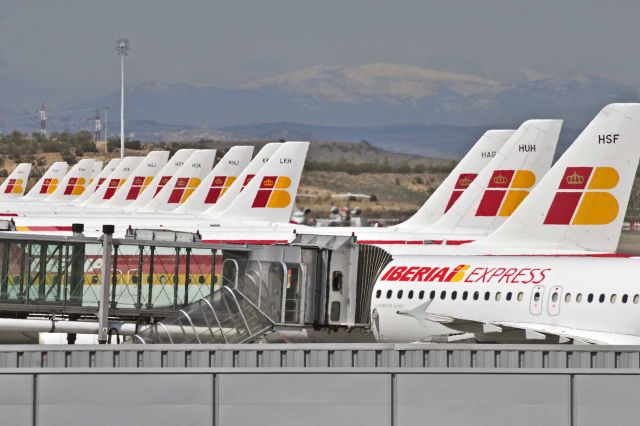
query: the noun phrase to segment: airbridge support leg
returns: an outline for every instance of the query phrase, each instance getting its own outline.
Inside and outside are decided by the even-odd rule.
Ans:
[[[99,324],[98,335],[98,342],[101,344],[106,344],[108,340],[108,330],[109,301],[110,295],[111,271],[111,257],[113,248],[112,237],[114,230],[114,225],[103,225],[103,239],[102,262],[102,280],[100,288],[100,299],[98,315]]]

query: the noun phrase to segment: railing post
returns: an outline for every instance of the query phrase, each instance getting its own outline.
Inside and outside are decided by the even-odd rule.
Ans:
[[[112,287],[111,294],[111,299],[110,308],[117,308],[117,286],[118,276],[117,272],[118,264],[118,250],[119,246],[114,244],[113,249],[113,259],[112,274],[111,283]]]
[[[111,255],[113,246],[112,239],[114,229],[114,225],[103,225],[103,232],[102,241],[103,245],[102,262],[102,277],[99,308],[98,315],[99,322],[98,341],[101,344],[106,344],[108,340],[108,325],[109,303],[109,294],[111,279]]]

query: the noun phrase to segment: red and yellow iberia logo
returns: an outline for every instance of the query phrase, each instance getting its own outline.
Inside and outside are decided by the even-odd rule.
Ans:
[[[54,192],[57,188],[59,182],[57,178],[47,178],[45,179],[44,179],[39,191],[39,194],[50,194]]]
[[[241,189],[239,190],[242,191],[243,191],[245,187],[249,184],[255,175],[253,174],[247,174],[245,178]]]
[[[64,195],[69,196],[75,196],[80,195],[84,192],[85,188],[86,180],[85,178],[81,178],[71,177],[68,182],[66,188],[65,186]]]
[[[572,225],[601,225],[608,224],[615,220],[619,212],[619,205],[617,199],[608,191],[616,187],[619,181],[619,176],[617,170],[611,167],[567,167],[543,224]]]
[[[22,194],[24,191],[24,181],[21,179],[9,179],[9,180],[5,189],[4,193],[7,194]]]
[[[529,193],[529,189],[533,187],[536,181],[536,176],[531,170],[495,170],[492,175],[487,188],[484,193],[476,212],[476,216],[510,216],[513,212]]]
[[[153,180],[153,176],[135,176],[131,187],[127,195],[126,200],[136,200],[138,197],[146,188],[151,182]]]
[[[291,196],[287,190],[291,185],[291,179],[286,176],[265,176],[262,180],[258,191],[252,205],[253,208],[283,208],[288,206],[292,201]]]
[[[162,190],[167,183],[171,180],[172,176],[162,176],[159,181],[158,185],[154,194],[154,197]]]
[[[210,187],[209,191],[205,199],[204,204],[215,204],[218,200],[228,189],[231,185],[237,178],[234,176],[216,176],[213,180]]]
[[[199,178],[194,177],[190,178],[178,178],[174,187],[169,197],[168,202],[170,204],[180,204],[185,202],[195,190],[197,188],[201,181]]]
[[[109,180],[108,186],[103,197],[104,200],[108,200],[112,198],[116,191],[125,183],[126,179],[119,179],[115,178]]]
[[[474,180],[477,176],[477,174],[471,173],[463,173],[459,175],[457,180],[453,191],[445,209],[446,213],[453,205],[462,194],[469,186]]]

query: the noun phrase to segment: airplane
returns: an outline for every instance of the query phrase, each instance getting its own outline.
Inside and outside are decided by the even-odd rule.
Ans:
[[[158,227],[180,231],[200,232],[205,241],[218,242],[239,242],[250,241],[254,243],[285,243],[292,240],[297,232],[331,234],[336,232],[357,235],[368,234],[369,238],[363,238],[365,242],[394,243],[400,239],[404,242],[409,238],[416,239],[415,232],[407,232],[403,236],[400,230],[375,230],[368,228],[341,228],[340,232],[332,228],[323,232],[316,228],[307,228],[301,225],[288,224],[293,204],[292,202],[282,208],[267,208],[245,202],[243,208],[232,213],[222,200],[229,199],[225,197],[215,205],[192,219],[155,218],[156,225],[151,217],[144,220],[136,217],[127,218],[126,224],[119,220],[111,220],[116,226],[116,232],[126,232],[127,228]],[[484,187],[477,184],[479,180],[486,186],[491,178],[494,170],[506,170],[513,175],[513,170],[520,170],[526,167],[534,170],[523,170],[522,175],[530,173],[539,176],[543,175],[550,167],[561,124],[561,120],[531,120],[524,123],[489,161],[489,168],[474,185],[468,185],[471,189],[467,203],[479,203]],[[296,192],[302,169],[304,156],[299,156],[300,160],[289,180],[295,183]],[[42,230],[42,226],[32,219],[28,221],[18,221],[22,230]],[[99,232],[104,221],[92,223],[84,219],[86,232]],[[483,139],[497,145],[508,134],[497,132]],[[244,198],[256,197],[260,187],[247,187],[249,194]],[[483,218],[479,219],[496,227],[505,216],[490,222]],[[278,174],[266,168],[260,179]],[[235,183],[228,190],[239,193],[240,187]],[[70,222],[54,229],[59,230],[70,229]],[[421,234],[421,240],[428,240],[434,237],[430,234]],[[288,174],[292,171],[292,164],[288,164]],[[534,186],[535,179],[527,185]],[[475,150],[479,154],[485,150]],[[270,167],[278,167],[277,163]],[[451,211],[445,214],[455,214]],[[386,241],[383,236],[386,231]],[[466,199],[461,195],[460,200]]]
[[[392,254],[393,260],[382,269],[372,288],[371,317],[373,331],[377,340],[387,342],[450,341],[466,339],[497,342],[557,342],[574,341],[598,344],[640,344],[640,289],[633,279],[640,274],[640,258],[615,253],[640,156],[640,104],[612,104],[604,107],[514,213],[490,236],[454,250],[443,247],[436,251],[426,247],[406,247]]]
[[[22,197],[24,193],[31,169],[31,163],[20,163],[9,175],[0,186],[0,200],[15,199]]]
[[[63,161],[58,162],[54,162],[25,196],[13,202],[27,202],[37,200],[43,200],[54,192],[57,188],[60,182],[64,177],[68,169],[68,164]],[[0,204],[2,201],[0,198]]]

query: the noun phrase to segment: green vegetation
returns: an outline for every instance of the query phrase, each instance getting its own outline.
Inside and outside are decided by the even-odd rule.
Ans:
[[[46,166],[46,161],[37,154],[50,153],[61,153],[63,160],[72,164],[76,162],[78,157],[88,153],[92,153],[97,152],[97,148],[93,140],[93,136],[90,132],[84,131],[72,134],[67,132],[55,133],[48,137],[44,137],[38,134],[27,135],[17,131],[11,133],[6,135],[0,135],[0,167],[6,160],[10,160],[16,163],[25,162],[30,162],[35,165],[40,166]]]

